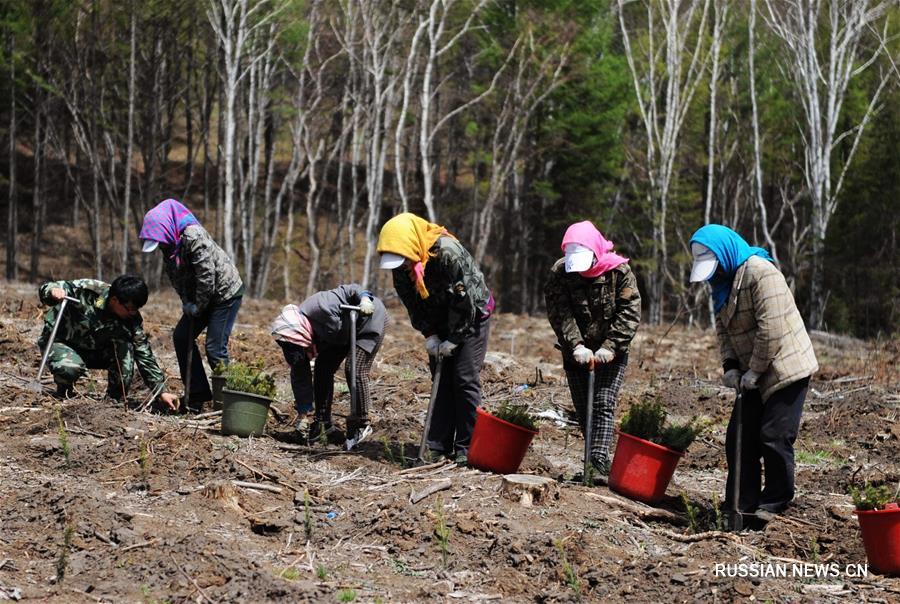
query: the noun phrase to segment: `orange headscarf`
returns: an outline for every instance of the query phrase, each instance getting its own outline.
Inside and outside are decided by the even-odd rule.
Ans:
[[[415,263],[411,271],[411,275],[421,298],[425,299],[430,296],[424,282],[424,268],[431,256],[429,250],[440,237],[445,235],[453,237],[444,227],[427,221],[413,213],[401,213],[387,221],[382,228],[377,245],[377,253],[392,253],[408,259]]]

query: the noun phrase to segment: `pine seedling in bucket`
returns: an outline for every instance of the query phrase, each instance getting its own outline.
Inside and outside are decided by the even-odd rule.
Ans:
[[[527,405],[515,404],[506,400],[493,415],[499,419],[518,426],[534,431],[538,430],[537,419],[529,413]]]

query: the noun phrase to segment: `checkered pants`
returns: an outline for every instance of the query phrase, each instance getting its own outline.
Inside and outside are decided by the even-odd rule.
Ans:
[[[604,465],[610,461],[610,448],[614,430],[614,416],[628,361],[628,353],[618,355],[611,363],[596,365],[593,403],[591,457],[596,465]],[[586,406],[589,376],[587,369],[567,369],[566,374],[578,421],[584,435],[586,429]]]

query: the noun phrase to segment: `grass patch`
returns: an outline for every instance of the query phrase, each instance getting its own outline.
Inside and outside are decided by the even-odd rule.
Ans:
[[[796,451],[796,461],[801,464],[818,466],[833,463],[834,459],[831,453],[823,450],[808,451],[802,450]]]
[[[344,589],[337,593],[337,598],[339,602],[352,602],[356,600],[357,595],[355,590],[351,589]]]

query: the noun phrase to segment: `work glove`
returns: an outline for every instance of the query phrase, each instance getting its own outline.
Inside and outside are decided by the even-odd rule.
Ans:
[[[441,343],[440,337],[435,334],[435,335],[430,336],[426,339],[425,346],[429,356],[435,357],[438,356],[439,350]]]
[[[740,385],[742,374],[742,372],[738,369],[733,368],[728,370],[724,375],[722,381],[724,386],[734,389],[738,389]]]
[[[601,347],[594,353],[594,357],[597,363],[604,364],[611,362],[615,357],[615,353],[605,348]]]
[[[187,302],[182,305],[184,315],[191,317],[197,317],[200,313],[199,307],[195,303],[191,302]]]
[[[363,297],[359,303],[360,313],[367,316],[373,314],[375,306],[372,298],[368,297]]]
[[[574,360],[579,364],[586,365],[590,363],[594,356],[593,352],[582,344],[578,344],[574,350],[573,353]]]
[[[439,353],[440,357],[447,357],[451,356],[458,345],[448,340],[441,342],[439,349]]]
[[[740,383],[742,389],[747,390],[754,390],[758,388],[758,384],[757,384],[760,374],[752,370],[748,370],[743,376]]]

